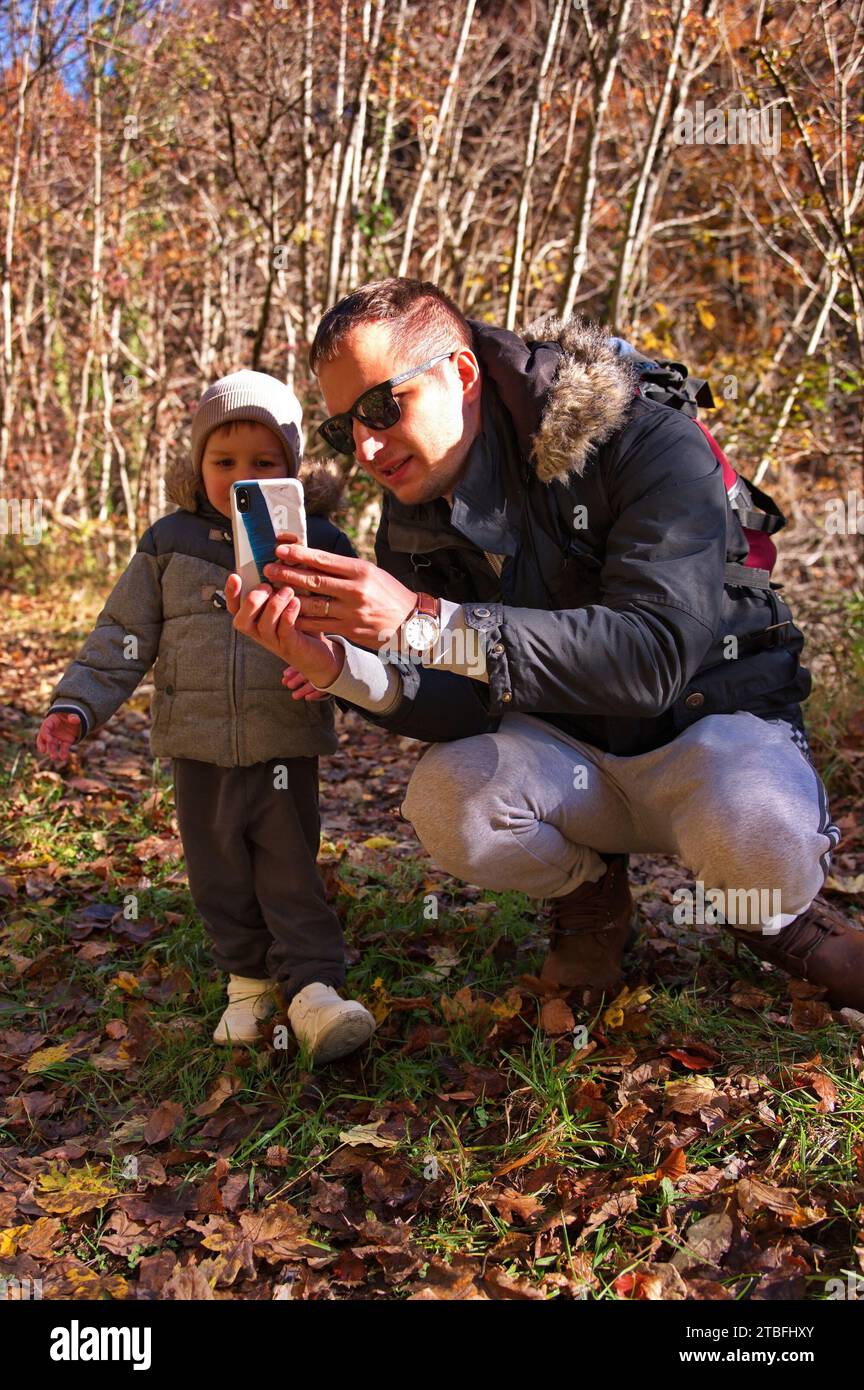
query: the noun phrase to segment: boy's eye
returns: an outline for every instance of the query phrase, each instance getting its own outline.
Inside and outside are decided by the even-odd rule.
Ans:
[[[232,457],[213,460],[215,467],[225,469],[229,469],[235,467],[235,461]],[[254,466],[264,468],[274,468],[279,465],[275,460],[268,458],[254,460]]]

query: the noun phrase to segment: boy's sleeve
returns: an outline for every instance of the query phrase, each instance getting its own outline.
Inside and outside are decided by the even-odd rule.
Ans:
[[[338,529],[337,534],[338,538],[332,547],[333,552],[352,558],[358,558],[357,552],[347,534]]]
[[[160,566],[152,533],[149,529],[140,540],[136,552],[112,591],[75,660],[70,664],[53,692],[49,713],[74,711],[82,718],[85,734],[104,724],[134,691],[156,659],[163,621]]]

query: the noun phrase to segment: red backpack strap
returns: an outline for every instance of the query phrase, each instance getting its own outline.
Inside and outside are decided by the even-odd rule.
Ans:
[[[771,497],[737,472],[729,462],[725,454],[702,421],[694,420],[708,441],[714,456],[721,466],[728,497],[742,527],[750,531],[761,532],[770,537],[785,526],[787,520]]]
[[[695,422],[706,437],[715,459],[720,463],[723,473],[724,483],[728,493],[734,488],[738,475],[729,462],[725,454],[704,423],[697,419]]]

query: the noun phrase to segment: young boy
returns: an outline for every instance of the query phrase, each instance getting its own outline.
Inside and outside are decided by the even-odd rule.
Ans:
[[[317,1063],[351,1053],[373,1034],[374,1018],[358,1001],[343,1000],[336,991],[345,980],[343,937],[338,919],[328,904],[316,862],[319,844],[318,757],[337,749],[331,700],[295,700],[282,683],[282,661],[234,630],[221,589],[235,567],[230,516],[230,486],[235,480],[297,476],[301,455],[301,406],[289,387],[268,374],[243,370],[217,380],[202,396],[192,423],[191,452],[168,477],[168,494],[181,509],[159,519],[142,537],[133,558],[115,586],[79,654],[60,680],[36,740],[39,752],[64,763],[73,742],[105,723],[132,693],[155,660],[151,739],[152,754],[172,758],[176,809],[191,893],[209,934],[217,966],[228,973],[228,1005],[212,1037],[219,1043],[253,1041],[280,985],[295,1036],[308,1045]],[[333,484],[305,482],[309,545],[354,556],[349,539],[322,515]]]

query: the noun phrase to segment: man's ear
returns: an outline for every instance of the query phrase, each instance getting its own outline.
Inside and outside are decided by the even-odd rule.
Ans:
[[[462,384],[464,403],[469,404],[479,400],[482,384],[481,370],[476,355],[470,348],[464,347],[459,350],[455,357],[455,366]]]

